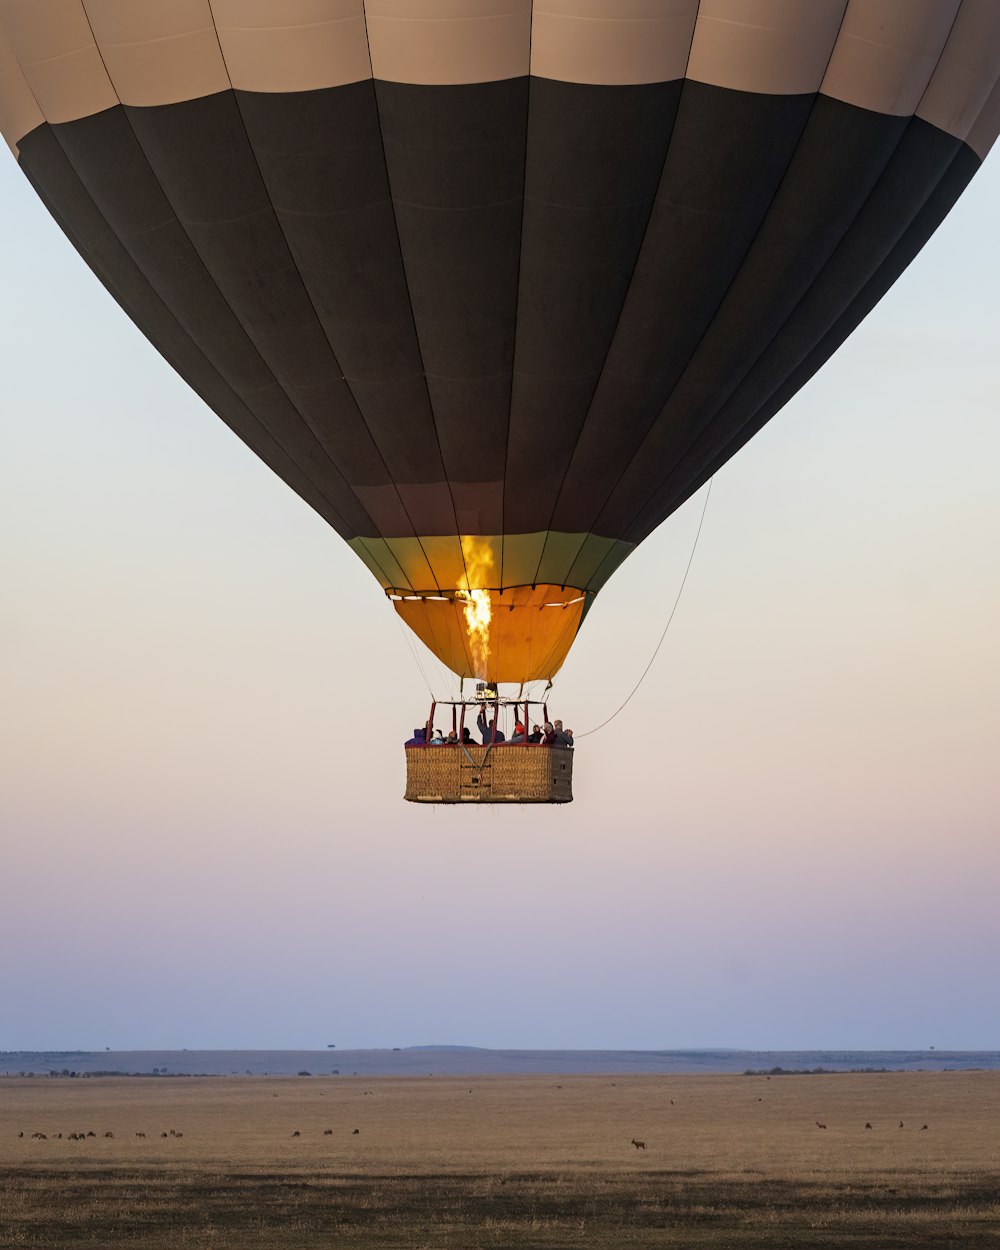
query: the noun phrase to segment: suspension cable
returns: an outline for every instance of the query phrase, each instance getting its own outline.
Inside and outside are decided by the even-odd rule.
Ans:
[[[410,632],[408,628],[397,614],[394,614],[401,631],[420,674],[428,691],[433,701],[436,697],[418,653],[413,643]]]
[[[625,708],[639,689],[654,663],[665,639],[678,608],[693,562],[701,534],[714,481],[714,476],[709,481],[700,517],[689,557],[674,601],[663,630],[650,659],[635,685],[621,705],[604,721],[591,730],[575,735],[575,740],[593,735],[613,721]]]

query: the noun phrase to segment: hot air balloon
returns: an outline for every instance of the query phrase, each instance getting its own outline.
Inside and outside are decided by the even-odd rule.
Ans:
[[[0,128],[46,207],[113,297],[209,406],[353,547],[411,630],[457,675],[495,683],[550,678],[561,666],[594,597],[629,553],[749,440],[830,357],[923,246],[977,169],[1000,130],[1000,5],[990,0],[309,0],[0,0]]]

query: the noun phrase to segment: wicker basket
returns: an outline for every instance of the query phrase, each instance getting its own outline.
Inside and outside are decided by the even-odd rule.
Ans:
[[[530,744],[503,744],[491,746],[415,746],[406,748],[407,772],[406,801],[431,803],[486,802],[509,803],[563,803],[572,801],[573,749]]]

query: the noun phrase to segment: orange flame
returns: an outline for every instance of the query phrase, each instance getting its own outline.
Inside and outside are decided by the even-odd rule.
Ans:
[[[489,642],[492,608],[490,591],[486,588],[494,561],[493,551],[488,540],[473,536],[461,536],[461,542],[466,572],[464,579],[465,585],[456,592],[456,599],[462,602],[468,636],[471,648],[476,677],[484,681],[487,676],[487,667],[491,652]]]

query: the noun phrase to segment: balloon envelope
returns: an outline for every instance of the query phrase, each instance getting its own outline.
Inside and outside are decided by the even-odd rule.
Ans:
[[[852,331],[927,240],[976,170],[1000,127],[1000,6],[975,0],[547,0],[224,0],[0,0],[0,128],[49,211],[115,299],[214,411],[351,545],[422,640],[457,674],[518,681],[551,676],[561,665],[591,601],[620,562],[776,413]],[[484,636],[470,618],[492,613]]]

